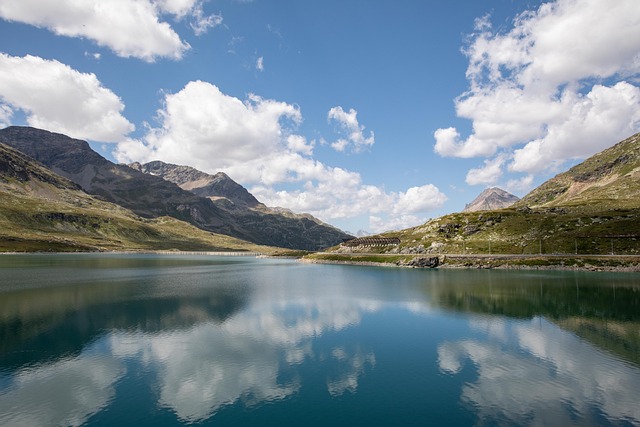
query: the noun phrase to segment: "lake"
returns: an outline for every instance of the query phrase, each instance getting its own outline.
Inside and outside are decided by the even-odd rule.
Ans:
[[[0,264],[0,426],[162,426],[185,425],[245,426],[442,425],[640,425],[640,275],[631,273],[416,269],[307,264],[285,259],[166,255],[71,254],[67,255],[2,255]]]

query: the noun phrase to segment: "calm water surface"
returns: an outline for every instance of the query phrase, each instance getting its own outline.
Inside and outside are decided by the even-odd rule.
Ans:
[[[640,425],[640,275],[603,273],[423,270],[304,264],[289,260],[196,256],[118,255],[0,255],[0,426],[226,425],[329,426],[354,425]]]

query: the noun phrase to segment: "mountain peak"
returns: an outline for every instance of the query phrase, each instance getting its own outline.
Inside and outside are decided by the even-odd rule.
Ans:
[[[510,206],[519,200],[518,197],[508,192],[497,187],[491,187],[486,189],[470,203],[465,206],[463,212],[469,212],[485,210],[492,210],[505,208]]]
[[[133,163],[129,166],[144,173],[161,177],[166,180],[174,183],[183,189],[191,192],[201,197],[214,198],[223,198],[228,200],[235,205],[254,207],[261,203],[241,185],[236,182],[223,172],[219,172],[213,175],[203,172],[192,167],[165,163],[161,161],[153,161],[145,164]]]

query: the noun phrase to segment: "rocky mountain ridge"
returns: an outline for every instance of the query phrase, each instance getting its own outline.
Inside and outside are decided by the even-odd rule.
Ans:
[[[249,235],[258,234],[269,236],[268,242],[280,239],[305,239],[310,243],[305,249],[319,249],[331,246],[351,236],[327,224],[308,214],[297,214],[287,209],[281,208],[271,208],[258,201],[250,192],[223,173],[219,172],[213,175],[203,172],[191,167],[171,164],[158,161],[154,161],[145,164],[135,163],[128,166],[145,173],[151,174],[172,182],[200,197],[206,197],[219,209],[233,216],[239,227]]]
[[[187,180],[201,195],[186,190],[160,176],[142,172],[128,166],[114,164],[91,149],[87,142],[35,128],[13,126],[0,130],[0,141],[36,160],[54,172],[77,184],[87,193],[126,208],[145,218],[156,218],[167,216],[188,222],[201,229],[238,238],[259,244],[293,249],[314,250],[333,245],[349,237],[346,233],[305,215],[296,216],[293,220],[281,214],[270,212],[259,212],[260,203],[244,189],[225,175],[206,177],[199,171],[188,170],[193,176]],[[207,195],[212,188],[233,198],[234,202],[231,206],[219,198]],[[206,180],[205,186],[196,186],[194,176]]]
[[[183,166],[171,164],[160,161],[153,161],[145,164],[141,164],[136,161],[128,166],[143,173],[160,177],[177,185],[185,190],[202,197],[215,198],[223,198],[237,206],[250,207],[254,207],[262,205],[249,191],[222,172],[211,175],[188,166]]]
[[[124,207],[143,217],[150,218],[167,215],[186,221],[206,230],[227,234],[242,238],[240,234],[225,228],[224,217],[208,200],[199,198],[160,178],[144,174],[122,165],[116,165],[92,150],[87,142],[70,138],[64,135],[33,128],[13,126],[0,130],[0,141],[36,160],[56,173],[76,183],[87,193]]]
[[[484,190],[471,202],[465,206],[463,212],[470,212],[500,209],[508,207],[520,200],[518,197],[508,192],[497,187],[491,187]]]
[[[276,249],[254,245],[244,241],[202,230],[182,221],[165,216],[153,219],[143,219],[129,210],[86,193],[80,186],[50,170],[30,157],[10,147],[0,143],[0,251],[93,251],[134,250],[241,251],[271,252]]]

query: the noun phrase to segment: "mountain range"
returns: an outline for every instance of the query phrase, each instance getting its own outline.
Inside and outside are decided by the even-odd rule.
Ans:
[[[233,251],[250,251],[271,253],[276,249],[257,245],[227,236],[208,232],[182,221],[166,216],[149,219],[140,217],[130,210],[86,193],[80,186],[57,174],[19,151],[0,143],[0,251],[87,251],[144,250]]]
[[[308,215],[297,215],[268,208],[260,203],[245,189],[224,174],[208,175],[194,169],[168,165],[153,170],[173,171],[166,176],[179,182],[184,188],[156,174],[143,172],[142,165],[131,167],[111,162],[92,150],[87,142],[44,130],[27,127],[13,126],[0,130],[0,143],[12,148],[36,161],[53,173],[70,181],[87,194],[103,201],[115,204],[130,211],[139,217],[148,219],[168,217],[187,222],[199,229],[244,240],[255,244],[292,249],[315,250],[333,245],[351,236]]]
[[[157,161],[144,164],[136,163],[128,165],[132,168],[149,175],[156,176],[173,183],[197,196],[207,198],[220,211],[226,213],[227,217],[233,219],[236,228],[243,231],[242,237],[247,240],[280,247],[308,249],[312,250],[325,248],[352,237],[307,214],[297,214],[282,208],[271,208],[261,203],[246,189],[221,172],[211,175],[187,166],[175,165]]]
[[[247,250],[267,252],[280,248],[315,250],[331,246],[353,237],[308,215],[295,214],[284,209],[267,207],[224,173],[208,174],[189,167],[157,162],[126,165],[112,163],[92,150],[86,142],[43,130],[26,127],[9,127],[0,131],[0,250],[147,250],[170,249],[195,250]],[[498,207],[501,202],[509,203],[516,197],[495,188],[486,190],[462,212],[443,216],[416,227],[369,237],[391,237],[400,243],[391,247],[365,248],[362,252],[384,252],[402,254],[492,253],[529,254],[569,253],[602,254],[617,253],[640,254],[640,134],[636,134],[547,181],[508,207]]]

